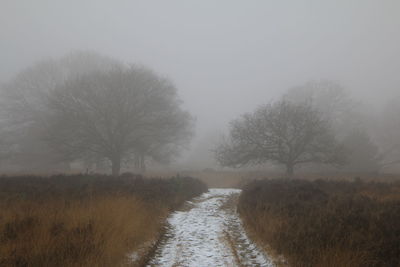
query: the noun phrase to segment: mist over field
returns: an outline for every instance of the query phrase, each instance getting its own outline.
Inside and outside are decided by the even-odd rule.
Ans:
[[[0,0],[0,267],[66,266],[209,267],[215,266],[260,267],[400,267],[400,0],[197,0],[57,0]]]
[[[22,70],[42,60],[60,58],[74,51],[91,51],[113,58],[127,64],[141,64],[170,79],[178,89],[178,96],[183,100],[183,107],[195,117],[195,135],[189,147],[175,163],[178,169],[190,169],[217,168],[212,151],[222,135],[227,133],[229,122],[261,105],[277,100],[291,88],[313,81],[329,80],[340,84],[354,101],[362,108],[367,117],[377,117],[386,104],[400,95],[400,77],[398,73],[400,66],[400,33],[399,2],[394,0],[376,1],[334,1],[330,2],[312,1],[158,1],[19,1],[3,0],[0,12],[0,30],[1,34],[0,51],[0,81],[6,83]]]

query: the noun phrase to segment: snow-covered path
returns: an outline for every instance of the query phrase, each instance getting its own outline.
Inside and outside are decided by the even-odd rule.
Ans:
[[[162,242],[148,266],[153,267],[157,266],[164,267],[209,267],[236,266],[240,267],[247,266],[273,266],[272,261],[249,240],[242,226],[240,219],[236,213],[234,200],[239,194],[241,190],[231,189],[210,189],[208,192],[190,202],[187,203],[187,208],[183,211],[178,211],[172,214],[168,219],[169,227],[167,231],[165,240]]]

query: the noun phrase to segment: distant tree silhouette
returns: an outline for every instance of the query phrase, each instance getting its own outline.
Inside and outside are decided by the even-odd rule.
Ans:
[[[85,74],[97,71],[107,71],[122,64],[116,60],[88,51],[75,51],[59,59],[44,60],[19,72],[13,79],[6,83],[1,88],[0,123],[2,140],[6,140],[7,145],[6,149],[2,147],[1,152],[7,155],[6,160],[11,164],[16,165],[25,170],[34,171],[48,171],[56,169],[64,168],[68,165],[53,151],[43,139],[45,127],[45,117],[48,113],[47,104],[48,94],[66,81],[70,80]]]
[[[76,79],[67,81],[50,94],[47,107],[49,111],[46,118],[46,141],[59,153],[69,159],[78,159],[95,157],[108,159],[112,166],[112,174],[116,176],[120,171],[122,162],[135,158],[140,160],[141,167],[144,168],[144,159],[147,155],[158,161],[167,161],[179,152],[180,148],[188,143],[192,134],[192,118],[189,113],[181,109],[181,102],[177,95],[177,90],[170,81],[157,75],[151,70],[141,67],[131,66],[133,67],[118,67],[108,72],[97,72],[81,76]]]
[[[231,122],[229,137],[225,140],[216,148],[215,153],[217,161],[223,166],[238,167],[250,164],[261,164],[270,161],[277,163],[282,164],[286,167],[287,176],[292,177],[296,165],[308,163],[313,163],[336,164],[343,163],[343,156],[341,147],[338,145],[328,123],[321,116],[311,105],[305,103],[301,104],[283,100],[259,107],[255,112],[244,115],[238,119]]]

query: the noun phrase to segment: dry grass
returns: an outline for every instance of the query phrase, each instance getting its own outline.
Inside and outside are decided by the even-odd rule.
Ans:
[[[162,172],[148,171],[145,175],[153,177],[170,177],[175,175],[178,173],[183,176],[187,176],[196,178],[202,181],[210,188],[241,188],[246,184],[256,179],[262,179],[266,177],[270,179],[279,179],[285,177],[285,174],[281,172],[275,172],[264,170],[220,170],[207,169],[200,171],[191,171],[191,170],[176,172],[177,171]],[[323,171],[308,172],[299,170],[295,174],[294,178],[304,180],[313,181],[321,179],[339,181],[351,181],[358,180],[384,182],[394,182],[399,181],[399,174],[387,174],[379,173],[381,174],[361,173],[352,173],[337,171],[333,171],[329,172]]]
[[[240,198],[238,209],[244,220],[246,226],[262,243],[267,244],[278,254],[283,254],[291,266],[316,266],[320,267],[341,266],[400,266],[400,212],[399,183],[387,184],[371,182],[365,182],[327,181],[319,180],[312,182],[301,180],[265,180],[253,182],[246,186]]]
[[[186,172],[183,174],[199,179],[205,183],[211,188],[238,188],[247,177],[247,172],[222,171],[218,171],[206,170],[207,171],[190,172]]]
[[[265,177],[266,172],[262,171],[234,171],[236,170],[228,171],[219,171],[211,169],[207,169],[202,171],[182,171],[178,174],[185,176],[193,177],[200,180],[204,183],[210,188],[240,188],[249,181],[259,178]],[[176,172],[151,172],[151,171],[146,174],[150,176],[163,177],[169,177],[176,174]],[[279,177],[280,173],[275,176]]]
[[[0,266],[116,266],[126,263],[129,253],[156,239],[159,234],[165,218],[171,210],[175,208],[185,200],[201,193],[206,189],[201,183],[193,179],[178,178],[166,179],[143,179],[139,177],[123,177],[116,179],[104,176],[59,176],[50,178],[28,177],[0,178]]]
[[[15,203],[8,207],[2,207],[3,211],[1,215],[2,237],[0,251],[2,266],[56,266],[61,263],[65,266],[109,266],[122,260],[127,252],[134,250],[144,242],[152,239],[158,230],[160,222],[167,212],[165,207],[150,206],[146,203],[133,197],[123,196],[109,196],[105,197],[95,197],[89,201],[82,201],[74,200],[66,202],[60,201],[39,204],[22,201]]]

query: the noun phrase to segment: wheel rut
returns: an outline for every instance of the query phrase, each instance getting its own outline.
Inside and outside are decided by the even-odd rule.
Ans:
[[[236,189],[210,189],[208,192],[193,200],[188,202],[184,210],[174,212],[168,219],[168,224],[165,236],[155,253],[153,259],[149,262],[148,267],[199,267],[236,266],[241,267],[246,266],[265,267],[274,266],[271,259],[249,239],[244,230],[240,219],[236,211],[236,200],[241,191]]]

